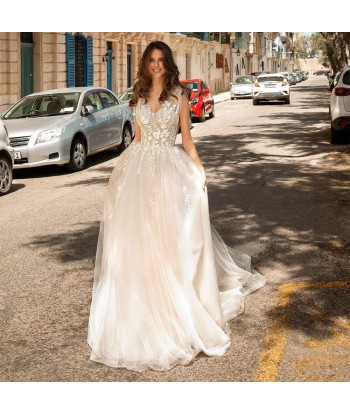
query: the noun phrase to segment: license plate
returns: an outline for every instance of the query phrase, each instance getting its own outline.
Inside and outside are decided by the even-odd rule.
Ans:
[[[17,151],[14,153],[14,159],[21,159],[22,157],[21,152]]]

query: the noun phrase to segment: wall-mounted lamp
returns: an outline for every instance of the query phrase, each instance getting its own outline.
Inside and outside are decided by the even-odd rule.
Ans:
[[[106,52],[102,58],[102,62],[108,62],[108,58],[109,56],[107,52]]]
[[[239,47],[236,52],[236,55],[239,57],[241,53],[240,52]]]

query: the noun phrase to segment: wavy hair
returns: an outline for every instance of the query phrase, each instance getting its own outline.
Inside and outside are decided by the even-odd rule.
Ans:
[[[129,104],[130,108],[136,106],[140,98],[144,98],[146,103],[150,95],[150,91],[152,84],[152,78],[148,71],[148,63],[153,50],[158,49],[163,52],[164,59],[163,63],[165,71],[163,79],[163,89],[158,100],[161,103],[169,99],[170,96],[177,98],[173,93],[174,87],[180,87],[182,90],[181,94],[185,93],[189,99],[190,97],[190,90],[178,80],[180,73],[174,60],[172,52],[169,46],[165,43],[161,41],[152,41],[146,48],[141,58],[137,75],[137,80],[133,88],[133,94]]]

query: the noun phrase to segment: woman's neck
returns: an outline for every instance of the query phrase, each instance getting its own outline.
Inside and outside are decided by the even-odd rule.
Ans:
[[[163,90],[163,79],[161,78],[155,78],[157,79],[153,79],[152,82],[151,92],[159,93],[160,94]]]

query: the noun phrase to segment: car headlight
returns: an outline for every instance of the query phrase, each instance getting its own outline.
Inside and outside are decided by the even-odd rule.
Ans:
[[[36,142],[36,144],[43,143],[47,142],[52,141],[58,138],[64,133],[65,129],[65,127],[60,128],[42,131],[38,136]]]
[[[192,105],[196,105],[198,103],[198,99],[196,98],[192,100],[191,99],[191,103]]]

